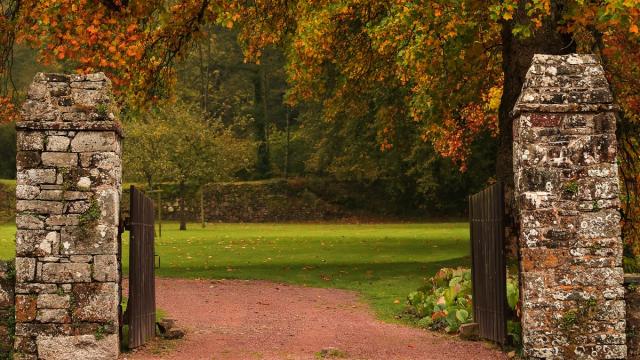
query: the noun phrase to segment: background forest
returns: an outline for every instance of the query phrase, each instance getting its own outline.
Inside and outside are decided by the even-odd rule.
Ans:
[[[0,0],[0,119],[5,122],[14,119],[28,82],[37,68],[84,73],[103,71],[111,78],[128,136],[127,179],[149,185],[172,182],[180,193],[196,195],[204,183],[298,177],[348,182],[367,195],[353,204],[384,198],[384,214],[429,216],[463,215],[467,196],[494,178],[505,183],[508,198],[512,184],[512,110],[534,54],[593,53],[600,59],[620,110],[617,127],[623,234],[629,253],[640,254],[640,196],[640,141],[640,97],[638,90],[640,47],[640,0],[579,1],[575,0],[400,0],[396,1],[362,0],[297,1],[293,0],[217,1],[152,0],[143,2],[124,0],[60,0],[56,1]],[[0,138],[11,140],[10,124]],[[11,171],[11,153],[2,166]]]
[[[430,144],[422,139],[418,128],[410,126],[396,131],[393,146],[384,144],[381,138],[386,126],[376,113],[377,101],[387,101],[401,95],[380,88],[380,99],[371,99],[366,112],[340,114],[331,120],[323,116],[322,100],[303,102],[292,106],[286,103],[285,95],[288,90],[285,68],[285,53],[277,47],[271,47],[262,54],[259,63],[245,62],[237,31],[220,26],[209,26],[188,49],[176,66],[175,91],[170,97],[148,108],[123,110],[121,117],[126,132],[125,151],[125,179],[152,188],[163,182],[185,187],[187,197],[197,196],[197,188],[210,182],[261,180],[280,178],[315,178],[350,184],[350,188],[362,188],[368,194],[373,193],[378,197],[369,204],[357,204],[374,213],[404,217],[428,216],[459,217],[466,213],[466,195],[483,188],[495,170],[496,139],[488,132],[474,141],[472,157],[463,171],[452,161],[438,155]],[[36,51],[16,44],[11,79],[15,88],[14,101],[17,105],[24,97],[29,83],[37,71],[73,71],[68,64],[40,65],[36,60]],[[0,126],[0,153],[4,155],[0,167],[0,178],[15,178],[15,133],[12,122]],[[358,201],[366,201],[367,196],[359,196]]]

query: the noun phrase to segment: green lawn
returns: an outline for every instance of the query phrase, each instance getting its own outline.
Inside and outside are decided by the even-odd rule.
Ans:
[[[211,279],[262,279],[286,282],[316,287],[331,287],[355,290],[361,293],[366,301],[370,302],[380,317],[386,320],[392,320],[394,315],[401,311],[407,294],[421,285],[425,277],[432,276],[440,267],[464,265],[469,263],[468,225],[463,223],[433,223],[429,224],[366,224],[360,225],[338,224],[209,224],[205,230],[191,223],[187,232],[179,232],[176,224],[164,224],[162,238],[156,240],[156,251],[161,257],[161,268],[157,270],[158,276]],[[0,259],[13,257],[14,224],[0,225]],[[125,272],[128,257],[125,244]]]

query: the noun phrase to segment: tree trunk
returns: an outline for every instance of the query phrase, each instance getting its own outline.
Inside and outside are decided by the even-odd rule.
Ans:
[[[206,223],[204,205],[204,188],[203,186],[200,190],[200,211],[201,223],[201,227],[204,229],[206,227]]]
[[[263,86],[265,87],[263,72],[264,72],[262,64],[259,69],[255,74],[253,81],[254,81],[254,113],[255,137],[258,144],[257,149],[256,172],[259,178],[263,179],[268,177],[270,172],[270,162],[268,144],[268,133],[265,113],[267,107],[262,104],[268,100],[264,98]]]
[[[289,110],[287,107],[285,117],[286,115],[286,144],[285,149],[284,170],[284,178],[287,179],[288,177],[289,162],[290,140],[290,115]]]
[[[260,65],[261,72],[261,80],[262,102],[262,110],[264,129],[264,135],[267,158],[269,155],[269,140],[270,136],[269,131],[269,110],[268,105],[269,95],[269,86],[268,75],[264,66],[265,65]]]
[[[207,34],[206,38],[207,42],[207,54],[206,58],[205,79],[204,94],[203,111],[207,119],[209,118],[209,106],[208,106],[210,74],[210,70],[211,48],[211,37],[210,32],[207,28],[206,32]]]
[[[513,120],[510,114],[519,96],[534,54],[550,54],[554,55],[567,54],[575,51],[575,44],[570,35],[558,31],[558,24],[562,17],[564,9],[564,0],[551,0],[551,14],[543,23],[542,27],[536,30],[533,35],[525,39],[516,38],[512,32],[514,25],[518,22],[525,22],[527,17],[523,10],[525,1],[520,0],[520,10],[513,21],[503,22],[502,35],[502,64],[504,76],[503,92],[499,112],[499,143],[496,170],[497,179],[505,184],[506,221],[509,231],[507,238],[507,252],[512,258],[516,255],[517,245],[517,229],[514,219],[514,207],[513,188],[514,184],[513,173],[513,134],[512,130]]]
[[[179,185],[179,191],[180,197],[179,202],[180,224],[180,228],[178,229],[182,231],[186,230],[186,217],[185,204],[186,188],[184,182],[180,182]]]

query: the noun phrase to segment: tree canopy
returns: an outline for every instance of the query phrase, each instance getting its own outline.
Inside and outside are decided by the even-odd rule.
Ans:
[[[169,96],[176,77],[175,62],[190,51],[189,45],[206,35],[207,26],[216,25],[238,30],[246,61],[261,64],[270,48],[278,47],[285,54],[288,104],[315,110],[327,135],[345,133],[375,138],[378,152],[407,159],[427,147],[450,159],[462,170],[468,165],[474,141],[493,135],[499,145],[496,154],[497,177],[509,183],[511,178],[511,110],[519,93],[532,55],[537,52],[546,53],[593,52],[601,57],[617,101],[623,109],[618,126],[622,178],[625,192],[625,219],[638,218],[638,132],[640,99],[637,91],[640,59],[639,32],[640,0],[434,0],[312,0],[199,1],[57,0],[1,0],[0,5],[0,71],[6,75],[11,64],[13,41],[23,42],[37,48],[42,62],[58,62],[79,72],[105,71],[113,80],[123,103],[136,108]],[[10,87],[6,81],[0,97],[0,116],[7,119],[13,115]],[[353,154],[371,155],[371,148],[366,146]],[[335,146],[358,147],[357,143],[343,143]]]

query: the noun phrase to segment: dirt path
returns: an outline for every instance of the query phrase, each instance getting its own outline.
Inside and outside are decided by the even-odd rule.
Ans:
[[[355,292],[341,290],[309,288],[261,281],[213,281],[166,279],[157,279],[157,306],[167,311],[168,317],[176,319],[178,326],[187,329],[187,336],[170,351],[161,355],[152,355],[148,349],[122,356],[126,359],[316,359],[319,351],[326,348],[338,348],[345,359],[406,359],[459,360],[506,359],[503,353],[490,349],[483,343],[464,342],[452,337],[440,335],[418,329],[382,322],[376,319],[366,304],[362,303]]]

